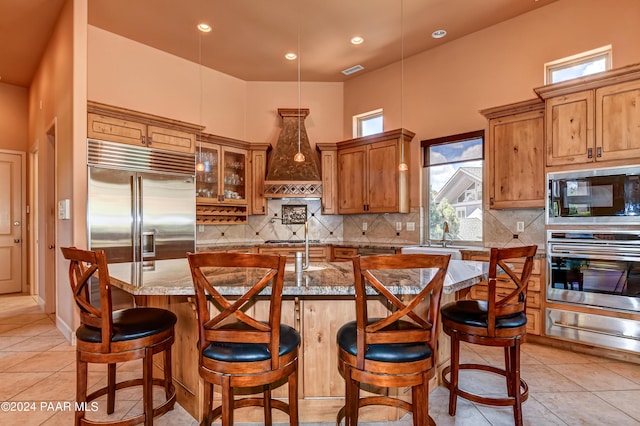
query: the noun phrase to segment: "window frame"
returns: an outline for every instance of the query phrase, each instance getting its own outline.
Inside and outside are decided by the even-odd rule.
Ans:
[[[353,137],[356,138],[366,136],[362,134],[362,123],[367,121],[378,117],[382,119],[382,131],[384,131],[384,123],[383,108],[373,110],[359,114],[353,116]]]
[[[422,166],[422,184],[424,189],[421,194],[423,202],[423,217],[421,222],[423,231],[421,237],[421,243],[426,243],[430,240],[430,210],[429,203],[430,197],[429,190],[430,186],[429,177],[429,170],[430,165],[429,156],[429,150],[430,146],[461,142],[474,139],[482,139],[482,154],[474,160],[468,161],[482,161],[482,172],[483,178],[481,187],[476,189],[476,194],[480,194],[481,197],[484,196],[484,177],[486,142],[485,130],[478,130],[469,132],[431,139],[422,140],[420,145],[423,151]],[[482,233],[482,240],[455,240],[459,243],[463,243],[469,246],[483,246],[484,242],[484,233]],[[444,163],[439,163],[434,166],[440,166],[448,164],[461,163],[459,161]],[[483,209],[484,204],[481,200],[481,208]]]
[[[578,65],[588,63],[601,58],[605,59],[605,71],[612,69],[612,45],[609,45],[577,54],[549,62],[544,64],[544,84],[553,84],[568,80],[552,81],[552,74],[557,71],[569,68]]]

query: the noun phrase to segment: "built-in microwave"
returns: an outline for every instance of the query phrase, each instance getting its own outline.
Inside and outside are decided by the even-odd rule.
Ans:
[[[553,225],[570,224],[640,224],[640,165],[633,166],[564,172],[547,173],[548,202],[546,208],[547,224]]]

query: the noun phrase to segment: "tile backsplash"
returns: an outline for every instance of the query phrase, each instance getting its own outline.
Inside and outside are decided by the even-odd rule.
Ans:
[[[329,244],[345,242],[393,244],[420,244],[420,230],[422,221],[419,208],[415,207],[407,214],[322,215],[320,200],[303,200],[299,199],[279,200],[273,199],[268,201],[268,216],[249,216],[248,223],[243,225],[204,225],[204,231],[196,234],[198,246],[218,244],[251,243],[257,244],[269,240],[304,240],[304,224],[285,225],[273,217],[281,218],[283,205],[295,205],[306,204],[309,223],[309,239]],[[493,210],[484,209],[483,217],[484,247],[504,247],[535,244],[544,250],[545,238],[544,209]],[[516,232],[516,222],[524,222],[524,232]],[[406,224],[414,224],[414,230],[409,231]],[[402,229],[398,231],[396,227],[399,222]],[[514,234],[518,234],[518,239],[513,238]]]
[[[268,240],[299,240],[304,238],[304,225],[283,225],[280,220],[283,205],[292,205],[306,204],[309,223],[309,240],[319,240],[324,243],[361,242],[407,244],[418,244],[420,223],[418,211],[407,214],[330,215],[322,215],[320,200],[305,200],[299,199],[279,200],[273,199],[268,201],[268,214],[264,216],[249,216],[248,223],[243,225],[204,225],[204,232],[197,232],[196,236],[198,245],[245,243],[261,243]],[[407,231],[407,222],[414,222],[415,231]],[[396,222],[402,223],[402,231],[396,231]],[[363,223],[366,223],[367,230],[363,232]]]

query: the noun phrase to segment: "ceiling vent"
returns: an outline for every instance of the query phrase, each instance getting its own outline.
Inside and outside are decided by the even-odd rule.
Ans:
[[[348,68],[342,71],[343,74],[346,75],[350,75],[360,71],[364,69],[364,67],[360,65],[355,65],[355,66]]]

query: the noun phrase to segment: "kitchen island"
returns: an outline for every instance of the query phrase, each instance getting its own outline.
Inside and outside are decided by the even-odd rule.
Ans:
[[[337,363],[336,333],[343,324],[355,319],[355,309],[352,262],[323,262],[311,264],[310,269],[298,275],[292,269],[285,272],[283,294],[282,321],[299,330],[302,340],[299,364],[299,409],[301,422],[335,421],[335,416],[344,403],[344,382],[338,372]],[[198,420],[202,419],[201,404],[203,385],[198,373],[197,334],[197,321],[194,300],[194,291],[188,262],[185,258],[150,262],[117,263],[109,265],[112,285],[133,294],[138,304],[168,308],[177,315],[176,340],[173,349],[173,372],[180,404]],[[449,265],[443,291],[442,304],[455,300],[455,292],[469,287],[486,278],[488,271],[488,262],[452,260]],[[422,283],[428,282],[434,270],[429,269],[378,271],[379,276],[395,294],[409,296],[420,291]],[[223,294],[233,296],[243,294],[257,278],[244,268],[228,271],[210,271],[215,286]],[[397,419],[405,414],[390,406],[362,409],[362,420],[388,421]],[[439,372],[449,360],[449,343],[445,334],[440,332],[437,363]],[[262,422],[262,409],[240,409],[234,416],[238,421]],[[268,300],[258,300],[251,308],[259,315],[268,313]],[[387,307],[373,299],[371,303],[372,315],[384,315]],[[274,421],[287,421],[286,416],[274,411]],[[274,390],[274,395],[286,396],[286,388]],[[431,384],[436,387],[439,373]]]

